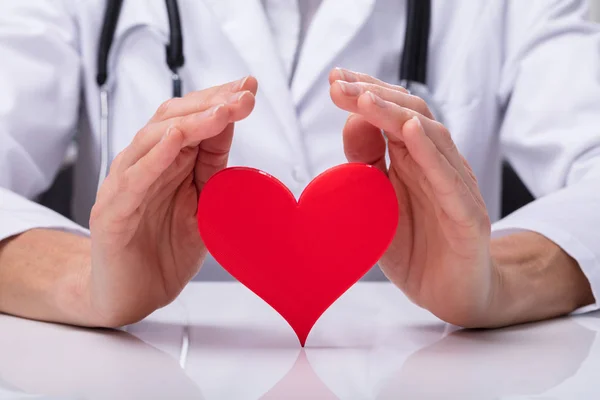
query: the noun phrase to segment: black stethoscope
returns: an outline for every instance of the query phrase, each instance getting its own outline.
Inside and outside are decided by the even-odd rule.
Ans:
[[[429,40],[431,17],[431,0],[407,0],[406,26],[404,48],[400,64],[399,73],[400,85],[406,88],[413,94],[420,97],[427,102],[437,120],[441,121],[442,115],[437,107],[427,86],[427,75]],[[123,0],[107,0],[102,27],[97,58],[97,73],[96,80],[100,90],[100,129],[101,161],[98,185],[98,190],[108,172],[109,162],[109,92],[107,84],[108,76],[108,60],[112,43],[122,6]],[[165,0],[169,24],[169,42],[166,46],[166,63],[171,72],[172,82],[172,97],[182,97],[182,81],[178,70],[184,65],[183,40],[180,17],[177,0]]]

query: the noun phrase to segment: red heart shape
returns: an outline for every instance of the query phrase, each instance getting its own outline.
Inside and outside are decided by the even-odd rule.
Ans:
[[[200,233],[209,252],[232,275],[281,314],[294,330],[303,346],[312,327],[325,310],[368,271],[379,259],[391,243],[397,227],[399,211],[395,192],[388,178],[379,170],[367,164],[349,163],[332,168],[319,175],[306,187],[298,202],[286,186],[275,178],[261,171],[243,167],[226,168],[211,177],[202,190],[198,206],[198,222]]]

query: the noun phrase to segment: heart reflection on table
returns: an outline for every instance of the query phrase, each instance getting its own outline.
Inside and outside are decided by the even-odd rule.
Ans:
[[[298,355],[297,359],[292,368],[277,384],[264,395],[261,399],[265,400],[286,399],[315,399],[326,400],[338,398],[318,377],[308,361],[305,350],[303,348]]]

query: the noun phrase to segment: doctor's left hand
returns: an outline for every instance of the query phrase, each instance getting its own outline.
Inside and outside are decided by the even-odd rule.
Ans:
[[[247,117],[254,107],[258,82],[252,76],[242,80],[188,94],[184,97],[168,100],[156,112],[147,125],[141,128],[132,141],[115,159],[108,175],[101,187],[90,217],[92,249],[92,263],[86,290],[89,295],[89,307],[94,314],[91,318],[104,326],[120,326],[138,321],[157,309],[171,302],[198,271],[207,253],[198,231],[196,217],[198,197],[206,181],[215,173],[226,166],[234,129],[233,123]]]
[[[415,303],[429,310],[445,321],[465,327],[480,327],[503,323],[497,319],[491,323],[487,318],[495,313],[495,295],[501,283],[490,253],[491,223],[473,171],[459,152],[448,130],[434,119],[426,103],[421,99],[408,93],[404,88],[382,82],[367,75],[336,69],[330,73],[331,97],[337,106],[351,113],[345,126],[343,134],[345,152],[349,161],[366,162],[379,168],[387,174],[396,191],[401,215],[395,238],[379,264],[386,276]],[[382,131],[388,139],[390,166],[386,167],[386,144]]]

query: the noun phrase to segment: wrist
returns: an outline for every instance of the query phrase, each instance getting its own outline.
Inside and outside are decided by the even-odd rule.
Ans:
[[[90,307],[87,280],[91,266],[90,261],[90,242],[89,238],[57,230],[41,229],[32,229],[0,243],[0,312],[32,319],[78,325],[94,325],[94,319]]]
[[[84,326],[101,326],[101,322],[93,310],[91,298],[91,258],[89,242],[86,239],[86,243],[82,243],[73,250],[68,258],[69,268],[66,269],[64,274],[56,282],[56,287],[50,289],[55,295],[55,307],[61,316],[60,319],[68,323]]]
[[[589,284],[575,260],[553,242],[543,236],[533,232],[523,232],[492,240],[491,245],[492,264],[495,276],[493,294],[490,310],[490,320],[489,327],[497,327],[546,319],[567,314],[578,308],[595,302]]]

